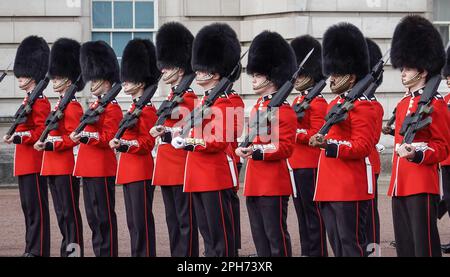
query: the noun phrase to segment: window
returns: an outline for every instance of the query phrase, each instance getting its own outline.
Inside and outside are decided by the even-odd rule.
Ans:
[[[154,35],[157,29],[158,12],[158,0],[93,0],[91,9],[92,13],[92,40],[103,40],[112,46],[119,60],[128,41],[134,38],[141,38],[154,40]]]
[[[450,37],[449,38],[450,28],[450,1],[446,0],[434,0],[433,3],[433,16],[434,24],[441,34],[443,41],[445,45],[448,45]]]

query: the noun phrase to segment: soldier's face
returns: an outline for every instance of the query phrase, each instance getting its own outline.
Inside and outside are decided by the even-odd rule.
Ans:
[[[64,93],[71,84],[70,80],[67,79],[69,78],[59,77],[57,76],[52,79],[51,79],[53,86],[53,88],[54,92],[59,93]]]
[[[209,89],[215,86],[220,78],[220,75],[216,73],[211,73],[200,71],[196,71],[196,83],[205,89]]]
[[[136,83],[124,81],[122,84],[125,94],[129,95],[134,96],[142,92],[144,88],[144,84],[140,83]]]
[[[258,95],[262,95],[274,92],[276,91],[276,89],[274,85],[267,77],[267,76],[261,74],[255,73],[256,74],[252,74],[252,87],[254,92]]]
[[[18,80],[18,84],[19,88],[27,92],[30,91],[33,86],[35,86],[35,82],[32,78],[26,77],[20,77],[16,80]]]
[[[100,96],[105,93],[111,89],[111,85],[109,81],[103,80],[93,80],[91,83],[91,93],[95,96],[97,97]]]
[[[163,73],[162,80],[163,80],[165,84],[173,85],[177,85],[181,79],[184,73],[185,72],[181,69],[179,68],[164,68],[160,71]]]
[[[354,74],[350,74],[342,75],[332,74],[330,77],[330,88],[332,92],[336,94],[340,94],[347,91],[348,90],[352,87],[356,80],[356,76]]]
[[[411,88],[419,86],[425,84],[426,76],[426,71],[420,71],[416,68],[411,68],[405,67],[401,69],[402,84],[407,88]]]

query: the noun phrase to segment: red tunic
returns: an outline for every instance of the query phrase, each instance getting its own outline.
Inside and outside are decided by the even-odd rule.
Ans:
[[[31,113],[29,114],[25,123],[18,125],[13,136],[20,136],[20,143],[16,144],[14,158],[14,176],[26,175],[31,174],[40,173],[41,170],[43,153],[34,149],[34,144],[39,138],[45,128],[45,121],[49,114],[51,109],[48,99],[42,95],[37,99],[33,105]],[[28,96],[24,99],[24,103],[28,100]]]
[[[149,180],[152,178],[153,168],[153,159],[151,152],[154,146],[155,140],[149,133],[150,129],[155,125],[157,119],[155,107],[150,102],[143,110],[135,126],[127,130],[124,134],[121,140],[121,144],[127,146],[126,152],[121,153],[119,159],[116,181],[117,184],[126,184],[140,181]],[[129,110],[131,112],[135,109],[135,105],[133,102]]]
[[[320,152],[319,148],[309,146],[309,138],[318,132],[325,122],[324,119],[326,114],[327,106],[328,106],[326,101],[321,94],[319,95],[311,101],[309,109],[305,111],[305,115],[301,121],[297,120],[297,124],[295,144],[293,153],[289,160],[290,165],[295,169],[302,168],[317,168]],[[305,93],[295,98],[292,106],[301,103],[307,94],[307,90]]]
[[[98,121],[91,125],[87,125],[83,132],[81,134],[82,139],[77,157],[73,175],[83,177],[108,177],[115,176],[117,169],[117,162],[115,153],[109,146],[109,142],[114,136],[118,129],[119,124],[123,116],[121,108],[118,103],[114,100],[106,106],[105,110],[100,116]],[[90,106],[90,109],[95,109],[98,105],[98,100]]]
[[[374,175],[368,157],[375,144],[374,130],[375,114],[372,103],[364,97],[362,97],[354,102],[354,107],[348,114],[348,118],[332,127],[326,137],[327,141],[326,149],[321,150],[319,161],[316,191],[315,192],[315,201],[356,201],[373,199],[374,195]],[[335,104],[343,102],[342,96],[337,96],[328,106],[329,111]]]
[[[381,170],[381,166],[380,155],[376,147],[376,145],[379,141],[381,134],[384,111],[382,106],[377,100],[374,96],[371,100],[371,102],[374,107],[375,117],[377,121],[376,121],[374,130],[375,132],[374,134],[376,139],[375,140],[375,146],[373,147],[371,152],[369,156],[369,160],[372,166],[373,170],[376,175],[380,174]]]
[[[184,181],[184,175],[187,151],[183,149],[175,149],[170,142],[161,142],[157,148],[157,152],[155,160],[155,167],[152,180],[153,185],[162,186],[182,185]],[[172,116],[167,119],[164,124],[167,130],[169,130],[182,120],[187,115],[193,110],[197,97],[193,90],[189,88],[183,95],[183,102],[177,106],[172,113]],[[167,99],[168,100],[173,100],[173,92],[172,90]]]
[[[449,118],[450,116],[450,93],[448,94],[444,97],[444,99],[447,105],[448,109],[449,113],[448,111]],[[450,166],[450,154],[449,157],[445,160],[442,162],[441,163],[442,166]]]
[[[393,167],[388,195],[393,196],[406,196],[423,193],[440,194],[439,181],[438,164],[447,158],[450,152],[450,125],[447,106],[442,96],[438,95],[431,102],[434,111],[429,115],[432,119],[432,123],[428,126],[422,129],[417,132],[413,142],[416,147],[416,154],[413,160],[398,157],[395,150],[393,156]],[[408,94],[398,103],[396,112],[395,133],[395,148],[401,145],[403,138],[397,131],[400,130],[406,115],[416,110],[418,102],[423,91],[420,89],[412,94]]]
[[[44,154],[42,166],[41,175],[45,176],[52,175],[72,175],[74,167],[74,156],[73,149],[77,144],[72,141],[69,136],[70,136],[71,132],[75,130],[79,123],[79,121],[83,114],[82,108],[79,102],[74,98],[67,106],[64,112],[64,115],[59,122],[56,130],[51,131],[47,139],[46,146],[47,150],[50,143],[52,146],[50,151],[48,150],[44,151]],[[57,109],[59,102],[58,102],[54,110]]]
[[[252,146],[254,150],[252,158],[248,160],[245,177],[244,188],[244,196],[287,196],[293,193],[294,184],[293,173],[287,159],[292,155],[294,149],[297,119],[295,113],[288,103],[286,102],[273,114],[277,120],[272,120],[269,132],[260,135],[255,138]],[[252,119],[256,115],[256,111],[260,109],[263,110],[270,102],[272,95],[268,95],[259,98],[251,113]]]
[[[231,93],[227,94],[228,99],[230,100],[234,108],[234,133],[233,140],[230,144],[229,149],[229,153],[232,157],[235,163],[240,163],[240,157],[236,155],[235,151],[238,147],[238,143],[237,139],[242,136],[243,132],[244,124],[244,109],[245,105],[242,99],[236,92],[232,91]],[[227,129],[231,128],[227,126]],[[231,123],[226,122],[229,124]]]
[[[227,154],[229,150],[229,142],[226,141],[226,129],[227,123],[226,110],[233,107],[231,101],[224,95],[217,99],[212,107],[210,116],[204,118],[202,125],[191,130],[190,137],[197,139],[187,147],[191,150],[187,156],[185,173],[184,188],[184,192],[202,192],[229,189],[237,186],[236,166],[231,156]],[[199,105],[203,103],[207,96],[204,96]],[[234,121],[231,117],[228,120]]]

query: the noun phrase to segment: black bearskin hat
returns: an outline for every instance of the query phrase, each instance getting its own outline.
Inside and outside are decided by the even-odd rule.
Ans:
[[[152,42],[147,39],[136,38],[128,42],[127,46],[125,48],[122,56],[121,71],[121,77],[122,81],[128,81],[136,83],[145,83],[145,87],[155,84],[158,81],[160,74],[156,64],[156,57],[155,48]]]
[[[239,61],[241,49],[240,43],[234,30],[229,25],[221,23],[214,23],[202,28],[195,37],[193,44],[192,61],[191,60],[193,71],[203,71],[211,73],[217,73],[222,77],[227,77],[232,71]]]
[[[96,80],[108,80],[111,84],[115,83],[120,82],[118,61],[113,49],[104,41],[92,41],[84,43],[81,47],[80,54],[80,61],[83,78],[85,82]]]
[[[443,76],[446,77],[450,76],[450,46],[449,46],[446,52],[446,63],[443,70]]]
[[[441,36],[431,22],[420,16],[412,15],[404,17],[396,27],[393,36],[390,54],[392,64],[394,68],[401,68],[403,67],[414,68],[427,71],[429,77],[440,73],[445,61],[445,52]]]
[[[358,81],[359,80],[369,73],[369,60],[368,51],[365,39],[360,30],[355,26],[349,23],[342,22],[328,28],[324,35],[322,44],[323,48],[322,59],[323,57],[323,73],[327,76],[333,74],[343,75],[350,74],[355,74]]]
[[[256,36],[250,46],[248,57],[247,72],[249,74],[257,73],[265,75],[274,83],[277,88],[280,88],[284,83],[290,79],[296,70],[296,59],[294,51],[285,39],[279,34],[275,32],[265,31]]]
[[[81,45],[76,41],[71,39],[65,38],[59,38],[53,45],[50,52],[49,73],[50,78],[53,78],[57,76],[67,78],[73,83],[75,83],[79,76],[81,72],[80,61],[80,49]],[[84,87],[84,83],[81,77],[77,85],[78,87],[78,91],[81,91]]]
[[[175,22],[170,22],[161,26],[156,36],[156,47],[157,65],[160,70],[165,67],[177,67],[183,69],[186,74],[192,73],[191,63],[192,47],[194,37],[190,31],[182,24]]]
[[[43,38],[36,36],[29,36],[22,41],[18,48],[15,59],[14,66],[14,73],[17,78],[22,77],[26,77],[31,78],[38,82],[44,78],[48,70],[50,49],[47,43]]]
[[[372,40],[368,38],[366,38],[366,42],[368,47],[369,57],[369,64],[371,69],[379,62],[382,57],[382,53],[381,50],[377,44]],[[381,74],[381,76],[379,80],[377,80],[376,84],[377,86],[381,85],[381,84],[383,80],[383,74]]]
[[[315,82],[317,82],[324,78],[322,71],[322,48],[320,42],[311,36],[309,35],[303,35],[292,40],[291,45],[295,53],[297,65],[299,65],[313,47],[314,51],[306,62],[303,67],[304,68],[303,75],[313,78]]]

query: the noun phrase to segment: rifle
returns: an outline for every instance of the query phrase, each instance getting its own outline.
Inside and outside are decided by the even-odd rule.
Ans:
[[[29,114],[32,112],[32,108],[35,102],[42,94],[44,90],[45,90],[49,83],[49,78],[47,75],[45,78],[40,81],[30,94],[27,101],[21,105],[17,111],[14,116],[14,122],[5,135],[9,136],[9,137],[13,135],[15,131],[18,126],[19,125],[26,122]]]
[[[385,133],[383,130],[383,133],[387,135],[391,135],[394,136],[395,134],[395,133],[391,126],[393,125],[396,119],[396,108],[395,108],[392,114],[392,115],[387,122],[386,121],[385,127],[387,127],[391,130],[390,131],[389,133]]]
[[[115,139],[119,139],[124,135],[125,131],[133,127],[137,122],[142,112],[146,105],[150,102],[156,91],[158,87],[158,83],[161,75],[156,83],[146,88],[142,95],[135,105],[135,109],[131,112],[127,112],[122,120],[119,125],[119,128],[117,132],[114,137]]]
[[[325,87],[326,85],[326,79],[322,79],[317,83],[314,86],[308,93],[302,101],[301,103],[295,105],[294,107],[294,111],[296,112],[298,120],[302,120],[305,115],[305,111],[310,108],[310,105],[313,100],[320,94]]]
[[[373,83],[380,77],[384,70],[384,65],[388,62],[388,58],[385,63],[383,60],[389,52],[389,49],[379,61],[365,77],[356,83],[349,93],[344,98],[344,102],[339,104],[334,105],[330,111],[325,118],[326,122],[318,132],[318,134],[325,135],[328,133],[332,126],[347,119],[348,113],[353,107],[353,103],[362,96]]]
[[[190,73],[192,74],[184,75],[182,79],[176,88],[173,93],[173,100],[164,100],[158,110],[157,113],[158,118],[154,126],[159,126],[164,124],[167,119],[172,113],[175,108],[184,101],[183,98],[185,92],[190,86],[195,78],[195,73]]]
[[[81,73],[76,81],[68,88],[63,97],[59,103],[58,107],[55,111],[51,112],[47,118],[45,123],[46,127],[41,135],[39,139],[40,142],[44,142],[47,138],[50,132],[58,128],[59,122],[62,118],[64,116],[64,112],[68,105],[72,100],[74,98],[75,94],[78,90],[78,84],[81,80]]]
[[[433,109],[431,105],[433,98],[437,93],[437,90],[441,81],[441,75],[436,75],[429,79],[419,100],[417,108],[415,112],[408,115],[403,122],[401,129],[399,133],[403,136],[403,142],[408,144],[412,143],[417,132],[418,131],[432,123],[432,117],[424,117],[432,113]]]
[[[98,101],[98,105],[93,109],[89,109],[85,112],[80,120],[80,124],[78,126],[74,131],[76,135],[80,134],[85,128],[88,125],[96,123],[99,119],[101,114],[105,111],[106,107],[109,103],[115,99],[122,89],[121,83],[115,83],[109,91]]]
[[[230,77],[236,74],[237,71],[240,70],[240,61],[244,58],[248,51],[248,49],[240,58],[237,64],[232,71],[229,76],[221,78],[218,84],[212,89],[204,103],[199,107],[195,108],[190,114],[190,115],[183,120],[182,125],[182,129],[179,135],[184,138],[187,137],[191,129],[199,125],[203,122],[204,115],[208,114],[210,112],[210,108],[215,102],[223,93],[229,89],[232,84]]]
[[[291,78],[284,83],[269,103],[267,107],[267,111],[257,115],[251,123],[249,128],[250,132],[246,136],[243,142],[238,146],[245,148],[249,147],[258,134],[258,128],[261,122],[266,122],[271,120],[272,116],[272,109],[280,106],[284,103],[294,87],[295,82],[297,78],[304,70],[303,66],[309,58],[315,49],[313,47],[305,57],[298,67],[296,71]]]
[[[0,84],[7,75],[7,72],[12,63],[12,61],[4,71],[0,77]]]

